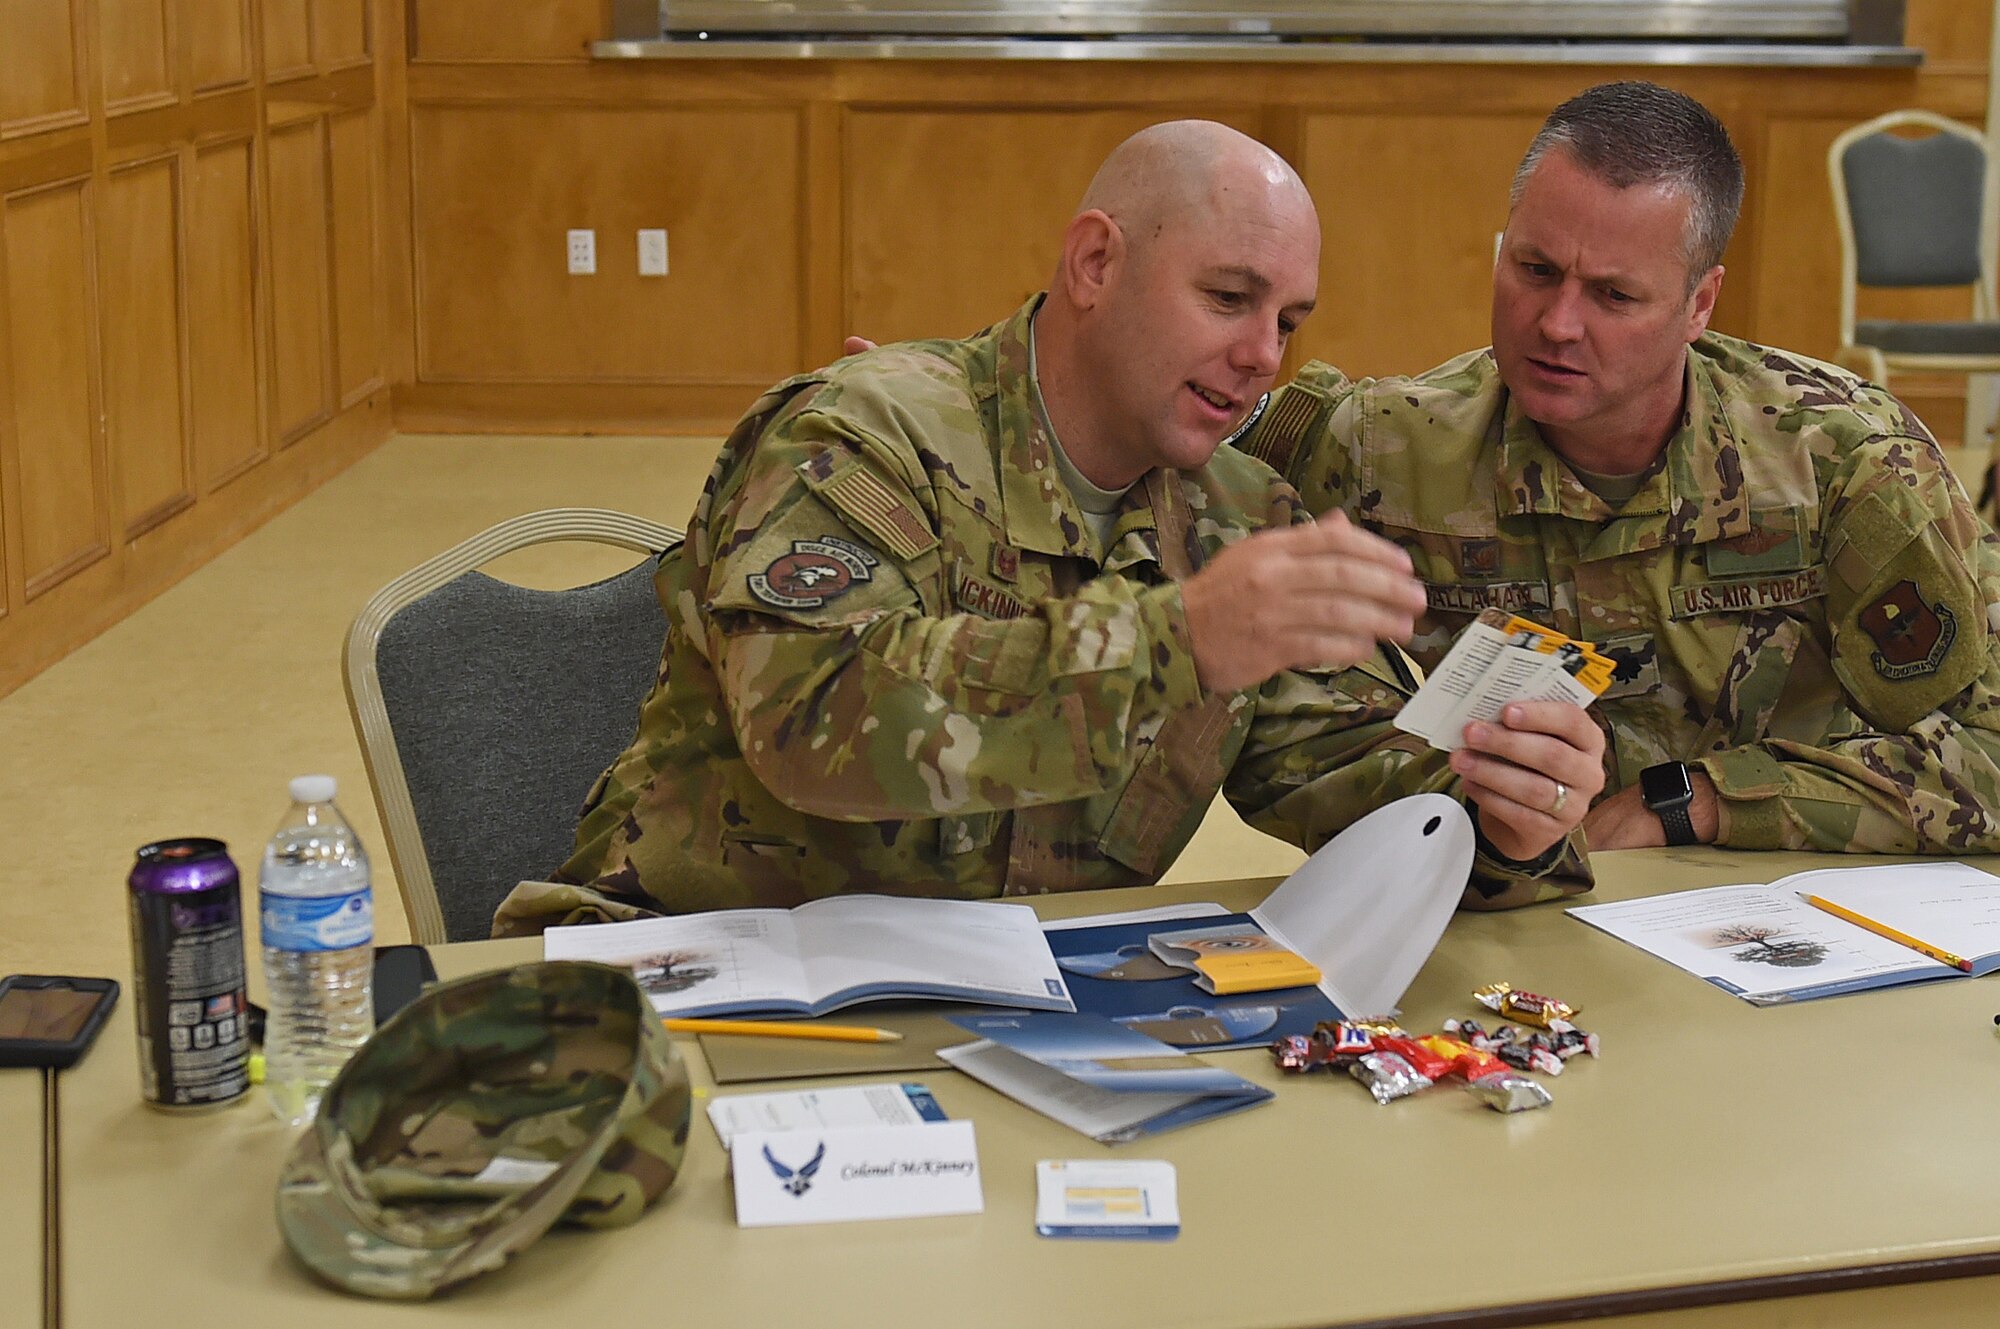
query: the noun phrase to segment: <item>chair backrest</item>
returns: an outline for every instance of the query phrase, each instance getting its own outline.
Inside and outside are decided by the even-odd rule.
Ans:
[[[1995,224],[1987,209],[1987,149],[1982,135],[1961,123],[1927,111],[1903,110],[1888,113],[1841,133],[1829,150],[1829,171],[1842,245],[1842,343],[1852,343],[1854,287],[1976,287],[1976,316],[1992,318],[1992,284],[1985,262]],[[1934,131],[1922,137],[1900,137],[1888,131],[1907,126]]]
[[[344,665],[349,700],[414,937],[425,944],[487,936],[494,908],[519,879],[545,875],[569,856],[578,805],[594,780],[631,740],[639,706],[657,675],[666,626],[651,584],[658,554],[680,542],[678,530],[611,511],[569,509],[533,513],[501,523],[413,569],[370,599],[349,630]],[[513,549],[562,539],[609,543],[647,554],[629,570],[591,585],[556,591],[524,589],[474,570]]]

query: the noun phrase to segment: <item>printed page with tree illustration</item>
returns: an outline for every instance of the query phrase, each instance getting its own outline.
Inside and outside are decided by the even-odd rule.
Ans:
[[[819,1014],[872,999],[929,998],[1067,1012],[1076,1009],[1033,909],[1018,904],[856,894],[811,901],[792,910],[743,909],[551,929],[544,934],[544,958],[590,960],[630,968],[660,1015],[701,1017],[743,1014]]]
[[[1569,914],[1757,1005],[1773,1005],[1934,979],[1966,976],[1962,971],[1805,903],[1791,877],[1772,884],[1716,887],[1623,902],[1574,907]]]

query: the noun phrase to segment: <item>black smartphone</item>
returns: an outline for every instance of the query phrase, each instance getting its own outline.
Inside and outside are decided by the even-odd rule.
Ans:
[[[70,1067],[80,1058],[100,1030],[116,1002],[120,984],[109,979],[14,974],[0,979],[0,1067]]]
[[[405,944],[378,948],[375,952],[372,987],[375,1023],[378,1027],[418,996],[424,986],[437,980],[437,974],[428,950],[421,945]]]

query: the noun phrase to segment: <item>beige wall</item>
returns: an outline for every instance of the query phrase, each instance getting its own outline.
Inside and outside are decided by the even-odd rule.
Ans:
[[[388,428],[381,231],[385,122],[379,106],[371,0],[0,0],[0,693],[130,610],[385,436]]]

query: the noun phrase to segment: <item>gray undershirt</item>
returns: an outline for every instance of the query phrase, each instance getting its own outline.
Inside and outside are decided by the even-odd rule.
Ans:
[[[1105,489],[1093,483],[1078,470],[1061,443],[1042,397],[1036,365],[1034,325],[1031,317],[1028,342],[1028,366],[1035,403],[1048,426],[1051,449],[1060,478],[1069,491],[1093,537],[1101,561],[1109,546],[1125,496],[1131,486],[1115,490]]]
[[[1605,475],[1584,469],[1571,460],[1567,465],[1583,485],[1615,510],[1622,509],[1651,479],[1651,468],[1633,475]]]

